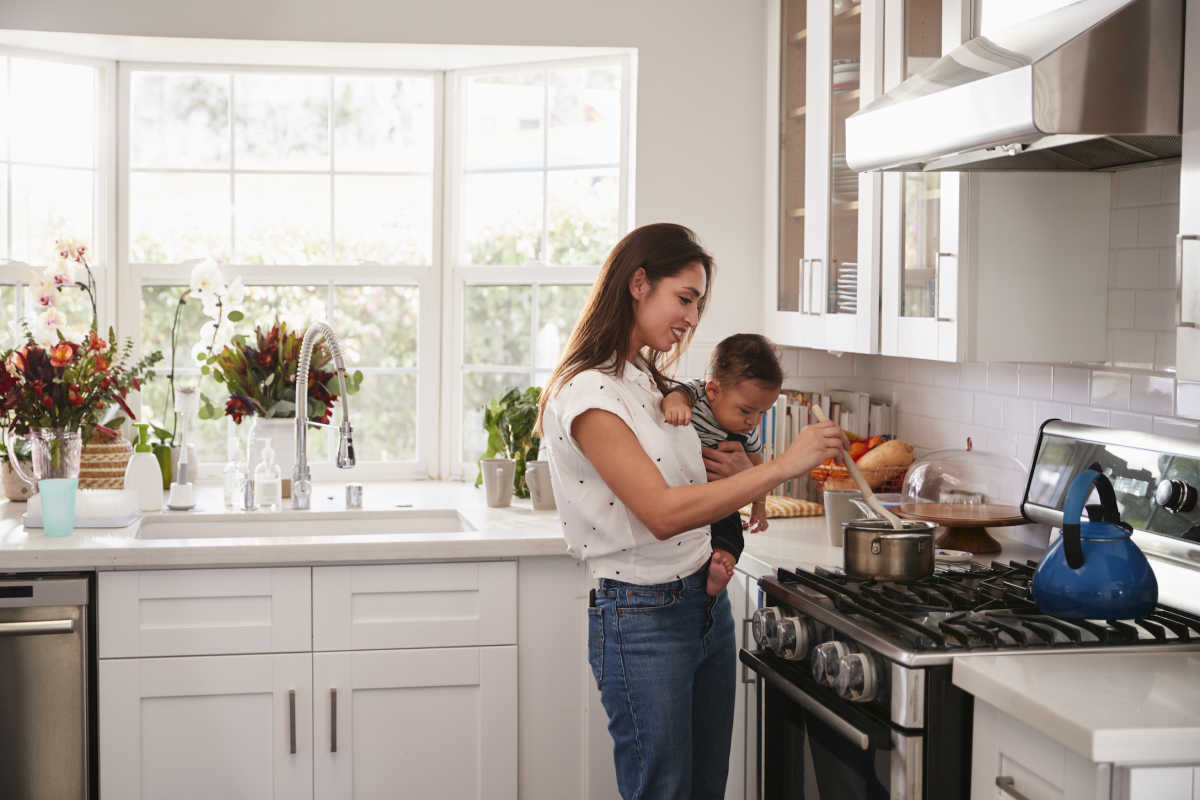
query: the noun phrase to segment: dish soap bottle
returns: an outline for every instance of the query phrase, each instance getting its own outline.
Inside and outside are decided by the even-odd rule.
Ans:
[[[137,423],[138,439],[134,453],[127,465],[124,477],[124,489],[133,491],[136,495],[139,509],[143,511],[161,511],[163,500],[163,475],[158,461],[148,440],[148,423]]]
[[[259,509],[266,511],[281,511],[282,488],[281,471],[275,459],[275,454],[269,440],[266,440],[260,461],[254,472],[254,489]]]
[[[233,510],[239,507],[242,502],[244,483],[246,479],[245,470],[242,463],[240,443],[236,434],[231,425],[227,441],[227,461],[223,470],[223,495],[225,510]]]

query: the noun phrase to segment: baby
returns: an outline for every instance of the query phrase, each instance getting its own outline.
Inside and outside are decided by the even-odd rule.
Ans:
[[[755,334],[736,334],[721,341],[714,351],[710,365],[711,380],[694,380],[683,383],[664,397],[662,404],[664,416],[669,423],[676,425],[692,424],[705,447],[716,448],[722,441],[740,442],[752,464],[762,464],[762,445],[759,429],[762,414],[777,402],[783,378],[782,371],[773,346],[765,337]],[[709,567],[706,591],[716,596],[731,581],[734,565],[744,546],[740,514],[734,513],[711,526],[713,553]],[[766,530],[765,496],[753,502],[749,526],[751,532]]]

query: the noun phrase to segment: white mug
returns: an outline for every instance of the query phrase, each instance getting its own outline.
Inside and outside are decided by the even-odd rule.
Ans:
[[[556,508],[555,498],[551,481],[549,462],[544,460],[527,461],[525,479],[531,495],[532,505],[535,510],[552,510]]]
[[[828,537],[831,545],[837,547],[844,546],[844,535],[843,523],[863,518],[862,513],[854,501],[862,501],[862,492],[855,489],[831,489],[825,491],[823,496]]]
[[[510,505],[514,487],[515,461],[511,459],[497,458],[481,459],[481,468],[487,500],[487,505],[491,507],[506,507]]]

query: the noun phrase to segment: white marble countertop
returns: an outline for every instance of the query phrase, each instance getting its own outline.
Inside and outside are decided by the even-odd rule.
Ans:
[[[954,661],[953,682],[968,692],[1060,742],[1095,763],[1138,764],[1200,764],[1200,652],[1091,654],[1073,652],[1056,654],[975,656]]]
[[[26,504],[0,501],[0,572],[6,571],[357,563],[391,561],[499,558],[566,555],[566,546],[560,532],[557,511],[533,511],[528,500],[514,499],[511,507],[500,509],[487,508],[483,490],[465,482],[409,481],[364,484],[364,510],[384,510],[407,504],[416,509],[455,508],[476,530],[460,532],[305,536],[236,536],[217,538],[139,539],[140,521],[123,528],[77,528],[71,536],[60,538],[45,537],[39,529],[24,529],[20,520]],[[197,488],[197,506],[194,510],[154,512],[164,517],[223,513],[220,487],[201,486]],[[314,484],[313,510],[343,510],[343,484]],[[249,522],[256,514],[250,511],[245,515]]]

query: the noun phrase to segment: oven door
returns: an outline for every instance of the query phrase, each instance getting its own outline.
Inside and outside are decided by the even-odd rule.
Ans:
[[[765,651],[740,651],[741,662],[758,674],[761,703],[761,800],[917,800],[922,797],[923,736],[918,732],[901,730],[812,680],[806,664],[780,659]]]

